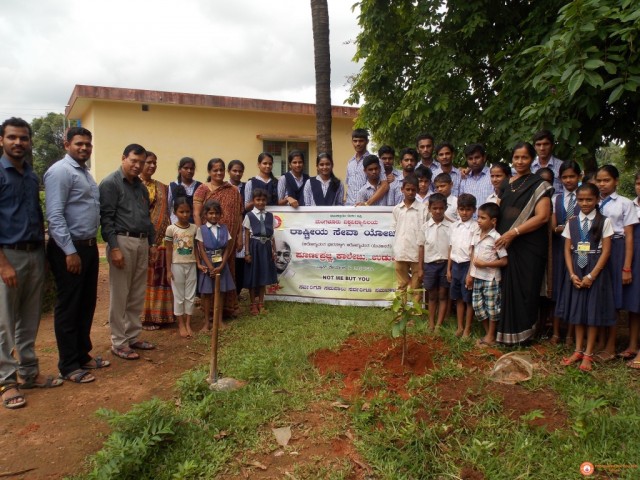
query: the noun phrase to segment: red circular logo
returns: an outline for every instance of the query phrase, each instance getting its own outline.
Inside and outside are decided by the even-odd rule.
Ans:
[[[583,462],[580,466],[580,473],[584,476],[590,476],[594,474],[595,470],[595,468],[593,464],[589,462]]]
[[[278,229],[282,224],[282,220],[279,216],[275,215],[274,216],[274,229]]]

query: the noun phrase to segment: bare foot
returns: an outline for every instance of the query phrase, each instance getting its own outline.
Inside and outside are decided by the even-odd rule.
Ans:
[[[565,340],[565,346],[568,347],[573,347],[574,343],[574,341],[573,337],[569,336],[567,336]]]
[[[552,335],[552,336],[549,341],[550,344],[553,345],[558,345],[560,341],[560,337],[557,335]]]
[[[456,338],[457,337],[461,337],[463,333],[463,329],[462,328],[458,328],[455,333]]]
[[[193,337],[194,334],[192,330],[190,325],[187,325],[186,327],[187,333],[187,337],[189,338]]]
[[[462,336],[462,338],[469,338],[470,336],[470,331],[464,330]]]

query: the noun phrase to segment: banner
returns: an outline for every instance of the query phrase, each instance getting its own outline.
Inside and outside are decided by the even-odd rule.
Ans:
[[[276,263],[279,285],[266,288],[268,297],[275,300],[346,305],[373,306],[386,306],[394,298],[395,286],[395,273],[392,248],[395,233],[392,227],[392,207],[300,207],[296,209],[289,207],[267,207],[274,215],[275,236],[277,255]]]

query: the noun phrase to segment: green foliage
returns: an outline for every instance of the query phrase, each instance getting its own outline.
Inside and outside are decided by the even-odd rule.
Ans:
[[[423,326],[425,321],[424,314],[421,304],[417,302],[407,300],[408,296],[412,297],[416,294],[422,294],[423,289],[408,289],[404,291],[397,290],[393,301],[389,308],[393,312],[394,316],[392,323],[392,338],[403,337],[401,364],[404,364],[404,359],[406,354],[407,338],[407,327],[411,321],[415,326],[419,327]]]
[[[64,142],[64,114],[50,112],[44,117],[35,118],[31,123],[33,131],[33,160],[34,169],[37,174],[41,178],[49,167],[65,155]]]
[[[552,130],[559,142],[557,153],[560,158],[574,158],[584,161],[591,171],[595,165],[594,156],[597,148],[612,141],[629,144],[627,154],[633,159],[638,159],[638,100],[640,80],[637,2],[630,0],[541,0],[534,2],[485,0],[470,2],[463,0],[391,0],[387,2],[361,0],[355,5],[360,9],[356,60],[363,61],[361,70],[352,80],[349,102],[363,102],[358,123],[371,129],[376,140],[400,147],[414,144],[414,138],[421,131],[429,131],[439,140],[447,140],[460,147],[472,142],[482,141],[493,159],[506,158],[509,147],[519,140],[530,139],[534,131],[544,127]]]
[[[607,142],[615,140],[626,143],[628,157],[636,161],[640,156],[640,140],[638,106],[640,102],[640,55],[637,44],[640,33],[638,2],[629,0],[573,0],[565,3],[560,10],[550,35],[546,41],[522,54],[534,61],[535,67],[528,77],[526,87],[534,90],[539,96],[523,109],[522,116],[538,118],[542,117],[553,126],[558,140],[569,145],[577,158],[591,158],[597,148]]]

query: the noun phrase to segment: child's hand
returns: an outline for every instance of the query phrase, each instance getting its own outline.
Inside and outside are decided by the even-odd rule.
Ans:
[[[205,265],[199,264],[198,267],[203,273],[207,273],[207,267]]]
[[[251,255],[247,254],[244,258],[246,263],[251,263]]]
[[[211,273],[212,277],[215,277],[216,275],[221,273],[222,269],[222,265],[219,266],[214,268]]]
[[[580,289],[582,286],[582,282],[578,276],[574,274],[571,277],[572,284],[573,284],[575,288]]]
[[[472,290],[473,286],[473,278],[469,275],[467,275],[465,281],[465,285],[468,290]]]
[[[168,283],[171,283],[172,279],[172,272],[169,270],[167,273],[167,279]]]
[[[473,261],[474,266],[481,268],[486,266],[486,262],[477,257],[475,257]]]
[[[632,283],[632,276],[631,272],[625,272],[623,269],[622,276],[622,283],[623,285],[627,285]]]
[[[452,280],[452,275],[451,270],[447,270],[446,277],[448,282],[451,282]]]
[[[415,274],[420,281],[422,281],[424,274],[424,273],[423,269],[420,268]]]

